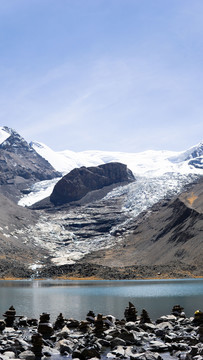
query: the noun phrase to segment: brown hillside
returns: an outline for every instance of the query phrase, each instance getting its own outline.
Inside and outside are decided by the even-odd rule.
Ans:
[[[168,202],[163,201],[155,205],[150,211],[140,215],[135,221],[133,228],[133,233],[123,237],[122,241],[112,248],[106,250],[95,252],[90,255],[85,257],[85,261],[113,267],[140,265],[166,265],[172,263],[181,263],[189,265],[194,265],[198,266],[200,270],[203,269],[203,238],[202,234],[203,228],[203,181],[201,181],[189,190],[178,197]]]

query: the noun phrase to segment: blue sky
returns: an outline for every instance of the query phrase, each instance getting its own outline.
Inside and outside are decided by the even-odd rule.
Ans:
[[[203,119],[203,0],[53,0],[0,0],[0,124],[15,128],[27,141],[35,140],[43,142],[55,150],[68,149],[78,151],[91,149],[134,152],[152,149],[183,150],[202,141]]]

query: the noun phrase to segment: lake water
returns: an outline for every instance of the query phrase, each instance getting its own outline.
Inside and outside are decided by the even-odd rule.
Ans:
[[[100,313],[105,315],[111,314],[120,319],[123,319],[124,310],[130,300],[137,309],[139,314],[144,307],[147,311],[153,321],[162,315],[170,314],[173,305],[180,304],[185,310],[186,316],[193,316],[195,310],[199,309],[203,311],[203,279],[186,279],[182,280],[161,280],[97,281],[46,280],[20,281],[0,281],[0,319],[2,315],[12,304],[15,307],[17,315],[24,315],[37,318],[43,312],[47,312],[51,314],[51,319],[53,322],[61,311],[65,318],[85,319],[86,315],[89,310],[93,310],[95,314]]]

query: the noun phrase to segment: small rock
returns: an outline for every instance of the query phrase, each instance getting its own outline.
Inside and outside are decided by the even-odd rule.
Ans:
[[[60,340],[58,344],[59,346],[59,350],[61,354],[63,354],[67,352],[67,353],[71,353],[73,352],[74,344],[72,341],[65,339],[64,340]]]
[[[139,329],[136,323],[136,322],[129,321],[129,323],[128,321],[125,325],[125,328],[128,330],[134,330],[139,331]]]
[[[68,319],[68,321],[66,323],[67,327],[70,328],[77,328],[78,327],[80,322],[78,320],[72,319]]]
[[[156,320],[157,325],[158,324],[163,322],[167,322],[171,321],[174,322],[178,319],[176,319],[176,316],[172,315],[165,315],[167,316],[162,316]]]
[[[165,329],[172,330],[173,329],[173,325],[169,322],[167,321],[163,321],[165,322],[160,322],[162,323],[157,324],[156,328],[158,329],[165,330]]]
[[[19,354],[19,358],[25,360],[35,360],[35,355],[32,351],[28,350],[25,351]]]
[[[4,351],[4,355],[8,357],[10,359],[14,359],[16,356],[14,352],[10,351],[6,351],[5,353]]]
[[[70,334],[71,333],[70,329],[66,326],[64,326],[61,331],[57,333],[57,337],[58,337],[62,339],[63,338],[67,338]]]
[[[111,345],[110,341],[108,341],[105,339],[99,339],[98,342],[104,347],[110,347]]]
[[[116,357],[124,357],[125,351],[123,347],[122,346],[118,346],[112,350],[112,354],[116,355]]]
[[[92,348],[85,348],[85,349],[81,351],[81,354],[82,358],[86,359],[90,359],[95,358],[100,359],[100,355],[98,351],[96,349]]]
[[[111,342],[111,347],[113,348],[117,346],[121,346],[119,345],[124,346],[126,345],[126,343],[123,339],[119,338],[114,338]]]
[[[165,352],[169,350],[169,349],[168,345],[160,341],[151,341],[150,343],[150,347],[147,349],[151,351]]]

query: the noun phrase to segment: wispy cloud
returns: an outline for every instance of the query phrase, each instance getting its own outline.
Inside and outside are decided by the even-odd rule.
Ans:
[[[8,116],[18,121],[22,116],[24,120],[19,129],[26,138],[32,139],[56,131],[58,134],[66,129],[69,144],[73,146],[72,134],[78,133],[85,146],[85,139],[91,140],[89,134],[92,133],[95,139],[92,146],[101,141],[101,137],[106,138],[106,145],[113,148],[123,146],[123,150],[126,145],[132,143],[131,149],[136,148],[135,140],[138,134],[143,134],[142,142],[146,142],[145,129],[150,128],[151,143],[156,143],[156,134],[161,133],[165,143],[170,142],[172,132],[166,129],[179,129],[187,123],[187,127],[195,129],[195,124],[200,122],[203,114],[203,110],[201,106],[201,92],[197,89],[194,74],[168,68],[159,63],[136,57],[118,59],[110,57],[105,58],[85,64],[64,64],[53,69],[49,69],[42,77],[29,79],[26,87],[26,78],[16,84],[18,78],[15,79],[15,88],[12,97],[12,106],[8,107],[8,103],[4,104]],[[6,115],[3,107],[1,117]],[[129,139],[124,142],[123,138]],[[112,134],[117,135],[115,139]],[[18,92],[16,88],[18,84]]]

